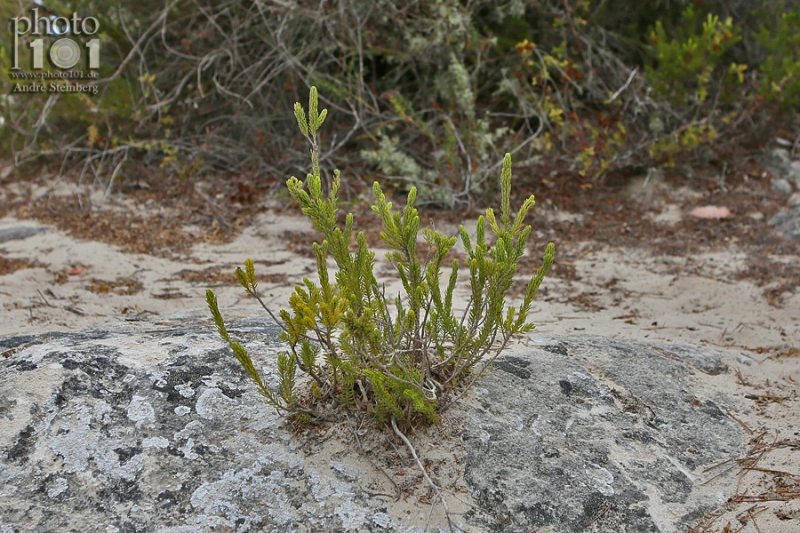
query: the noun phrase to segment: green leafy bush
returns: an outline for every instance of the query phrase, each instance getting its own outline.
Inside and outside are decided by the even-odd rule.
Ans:
[[[779,18],[772,20],[770,26],[762,25],[761,30],[757,37],[758,42],[766,50],[766,58],[760,69],[762,74],[760,90],[760,95],[768,100],[777,101],[784,105],[796,104],[800,99],[800,11],[794,10],[781,13]]]
[[[714,71],[720,67],[722,58],[726,51],[742,39],[730,16],[722,21],[718,16],[709,13],[705,19],[701,19],[693,6],[689,5],[682,13],[682,24],[672,39],[668,36],[661,21],[657,21],[650,38],[654,51],[656,66],[647,66],[646,73],[656,93],[669,98],[676,103],[701,103],[706,100]]]
[[[645,67],[645,74],[653,89],[653,94],[669,103],[669,107],[662,105],[661,113],[654,113],[650,118],[648,129],[653,138],[648,148],[649,155],[669,167],[674,166],[676,155],[691,152],[700,146],[711,144],[720,137],[720,130],[731,122],[741,110],[734,105],[739,99],[745,106],[753,106],[752,98],[739,90],[745,81],[744,74],[748,65],[735,63],[727,55],[742,38],[741,31],[730,16],[723,18],[711,13],[703,13],[690,4],[681,13],[679,21],[670,32],[660,19],[649,33],[651,63]]]
[[[374,174],[384,185],[405,192],[416,186],[418,204],[469,205],[492,190],[502,154],[510,151],[518,163],[571,170],[594,179],[616,169],[673,161],[676,155],[694,151],[696,141],[717,144],[757,130],[800,100],[800,73],[797,2],[778,0],[632,2],[625,0],[498,0],[401,0],[370,2],[348,0],[323,6],[304,0],[264,5],[247,0],[211,0],[121,3],[114,0],[48,1],[49,15],[99,18],[101,50],[99,94],[9,94],[15,80],[8,77],[12,33],[0,31],[0,155],[21,164],[48,159],[105,187],[145,168],[190,181],[207,172],[269,178],[305,162],[305,148],[283,132],[294,123],[290,105],[313,84],[324,90],[336,119],[335,141],[318,157],[324,167],[336,156],[358,175]],[[29,16],[33,4],[5,5],[0,6],[0,17]]]
[[[281,339],[287,343],[288,351],[278,356],[279,391],[270,390],[245,349],[228,335],[213,291],[207,291],[207,301],[221,334],[269,404],[300,422],[310,421],[328,399],[343,407],[352,407],[373,412],[379,424],[395,421],[409,423],[419,418],[436,423],[442,410],[458,399],[506,346],[512,336],[534,329],[527,312],[553,260],[554,244],[547,245],[542,266],[529,281],[519,308],[506,305],[505,297],[512,285],[532,227],[523,223],[534,202],[533,195],[525,200],[515,215],[511,211],[511,156],[505,156],[501,177],[502,203],[499,218],[491,208],[478,218],[475,242],[462,225],[458,236],[448,237],[428,228],[421,231],[431,251],[423,254],[417,248],[420,220],[415,204],[416,188],[410,190],[405,208],[395,211],[376,181],[373,187],[375,203],[371,208],[384,224],[380,237],[390,251],[386,256],[402,282],[403,294],[391,299],[374,275],[375,253],[369,249],[363,231],[354,235],[354,216],[349,213],[340,224],[337,197],[341,177],[336,170],[329,194],[323,195],[317,134],[328,112],[319,112],[316,89],[312,87],[307,116],[300,104],[295,104],[295,115],[301,131],[311,144],[312,170],[305,183],[294,177],[287,181],[288,190],[321,235],[321,243],[314,243],[318,275],[316,282],[306,278],[290,297],[289,308],[275,316],[259,297],[254,266],[250,259],[236,272],[240,282],[282,328]],[[452,306],[459,275],[459,259],[452,259],[448,281],[442,288],[442,270],[451,251],[460,239],[466,255],[470,294],[465,311],[458,316]],[[310,394],[298,394],[297,370],[310,378]],[[338,270],[332,276],[327,264],[329,256],[335,261]],[[487,225],[494,237],[492,244],[487,238]]]

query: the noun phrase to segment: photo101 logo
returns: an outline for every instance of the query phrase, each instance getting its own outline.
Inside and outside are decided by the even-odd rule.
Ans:
[[[10,78],[18,81],[11,91],[15,93],[70,92],[84,92],[97,94],[97,86],[90,83],[81,84],[81,80],[97,79],[100,62],[100,39],[95,36],[101,27],[98,19],[90,16],[81,18],[74,12],[70,17],[45,15],[40,17],[39,8],[34,8],[30,16],[22,16],[11,18],[10,24],[13,40],[13,54]],[[56,70],[45,70],[46,59]],[[25,60],[26,48],[30,49],[28,61]],[[60,80],[47,83],[46,80]]]

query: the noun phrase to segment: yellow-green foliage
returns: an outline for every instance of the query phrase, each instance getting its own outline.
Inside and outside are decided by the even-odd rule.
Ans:
[[[415,206],[416,188],[410,190],[405,207],[395,210],[376,181],[373,187],[375,203],[371,208],[384,224],[380,237],[389,251],[387,257],[402,282],[402,293],[390,299],[374,275],[375,258],[362,232],[354,233],[354,217],[350,213],[340,225],[338,211],[339,172],[335,172],[329,193],[324,195],[318,157],[317,133],[326,116],[326,111],[318,112],[316,88],[311,88],[308,116],[298,103],[294,111],[301,132],[312,146],[312,170],[304,183],[293,176],[287,183],[288,190],[321,235],[321,242],[314,244],[318,275],[317,282],[306,278],[290,297],[288,310],[281,310],[278,318],[265,307],[282,328],[281,338],[289,348],[278,360],[279,393],[267,389],[246,352],[228,336],[213,292],[207,291],[207,300],[220,333],[268,403],[302,421],[317,411],[316,402],[334,398],[341,407],[356,407],[373,413],[380,424],[395,420],[410,422],[419,417],[435,423],[442,409],[468,389],[513,336],[534,329],[527,316],[538,288],[553,261],[554,245],[547,245],[542,265],[529,281],[519,308],[506,305],[505,297],[512,285],[532,227],[523,223],[535,200],[531,195],[514,214],[511,207],[511,156],[505,156],[501,177],[502,202],[499,218],[491,208],[478,219],[475,243],[462,225],[458,236],[448,237],[428,228],[421,231],[431,250],[422,258],[416,247],[421,221]],[[460,241],[466,253],[470,295],[463,317],[454,313],[453,304],[460,262],[453,258],[447,283],[443,290],[441,277],[449,252]],[[241,284],[249,294],[259,299],[254,265],[250,259],[236,273]],[[297,395],[296,374],[298,369],[311,379],[311,395]],[[332,281],[327,264],[330,256],[338,268]],[[487,239],[487,222],[494,241]]]
[[[20,163],[48,158],[103,182],[126,178],[129,166],[138,163],[186,181],[208,171],[263,177],[298,165],[306,150],[285,138],[286,127],[294,122],[290,107],[304,86],[314,84],[335,100],[340,114],[331,153],[341,150],[343,158],[360,152],[383,185],[405,192],[416,186],[418,204],[469,205],[493,189],[497,161],[509,150],[517,161],[546,165],[572,160],[572,169],[592,179],[621,166],[651,164],[650,158],[696,149],[690,141],[704,136],[680,133],[708,125],[718,133],[716,143],[734,130],[740,135],[747,116],[754,132],[780,107],[795,107],[800,99],[800,17],[796,3],[777,0],[634,2],[627,0],[469,0],[384,0],[346,3],[347,9],[297,9],[303,2],[272,2],[269,17],[255,16],[253,0],[169,2],[154,1],[52,0],[38,10],[49,15],[99,18],[101,54],[97,94],[12,94],[11,31],[0,32],[0,155]],[[35,2],[0,2],[0,20],[31,15]],[[720,121],[733,112],[733,123]]]
[[[762,96],[767,99],[777,101],[785,105],[795,105],[800,99],[800,11],[795,10],[781,13],[779,18],[775,18],[770,26],[762,25],[757,39],[767,53],[766,59],[759,69],[763,75],[760,88]]]
[[[657,95],[668,97],[676,103],[702,103],[707,99],[713,72],[720,66],[720,60],[725,52],[742,38],[731,17],[721,20],[716,15],[708,14],[702,24],[693,6],[689,5],[683,12],[683,26],[678,30],[676,38],[669,38],[661,22],[657,22],[650,36],[657,67],[648,66],[645,71]]]
[[[707,124],[698,124],[692,123],[668,135],[664,136],[651,146],[649,150],[651,157],[664,161],[665,166],[672,167],[675,165],[674,158],[677,154],[690,151],[701,145],[710,143],[716,138],[717,132],[715,128]]]

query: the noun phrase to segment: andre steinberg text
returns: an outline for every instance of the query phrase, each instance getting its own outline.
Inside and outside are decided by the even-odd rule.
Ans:
[[[51,82],[47,84],[43,83],[39,84],[36,83],[24,84],[17,83],[12,90],[13,93],[90,93],[94,95],[98,94],[98,86],[94,84],[67,84]]]

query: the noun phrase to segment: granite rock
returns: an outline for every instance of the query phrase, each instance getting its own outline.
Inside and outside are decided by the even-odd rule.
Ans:
[[[793,192],[792,186],[789,181],[783,178],[773,178],[769,187],[774,191],[784,196],[790,197]]]
[[[800,207],[794,207],[794,208],[782,211],[778,213],[769,220],[769,223],[774,226],[782,233],[788,237],[796,239],[800,239]]]
[[[778,148],[767,152],[762,155],[760,159],[760,163],[774,174],[778,178],[783,178],[795,184],[795,188],[800,189],[800,161],[792,161],[788,149]]]
[[[574,336],[541,338],[523,354],[498,358],[494,371],[483,378],[476,392],[481,404],[466,420],[464,438],[469,449],[465,477],[481,509],[490,510],[492,520],[475,519],[486,531],[516,533],[542,530],[555,533],[569,532],[662,533],[683,531],[705,511],[725,501],[721,494],[708,494],[698,482],[704,469],[741,453],[746,440],[745,431],[724,412],[735,404],[724,394],[701,390],[693,384],[696,373],[714,375],[728,371],[722,354],[689,346],[658,344],[646,345],[603,337]]]
[[[20,226],[14,226],[6,228],[0,228],[0,243],[2,243],[14,240],[22,240],[46,231],[50,229],[46,226],[27,226],[24,225]]]
[[[384,502],[358,483],[365,472],[345,461],[332,460],[325,470],[304,453],[274,410],[266,406],[208,320],[186,317],[144,324],[116,323],[93,330],[0,338],[0,532],[34,531],[179,532],[216,531],[335,532],[415,532],[404,516],[388,516]],[[722,393],[698,390],[695,375],[726,372],[723,356],[703,348],[643,344],[593,337],[536,337],[534,343],[499,359],[475,390],[479,404],[467,414],[464,429],[466,483],[478,506],[464,516],[467,531],[526,532],[542,527],[551,532],[677,532],[716,503],[697,483],[698,471],[741,453],[746,436],[724,411],[737,406]],[[274,354],[280,350],[276,327],[257,320],[233,321],[228,330],[256,355],[266,374],[273,370]]]

